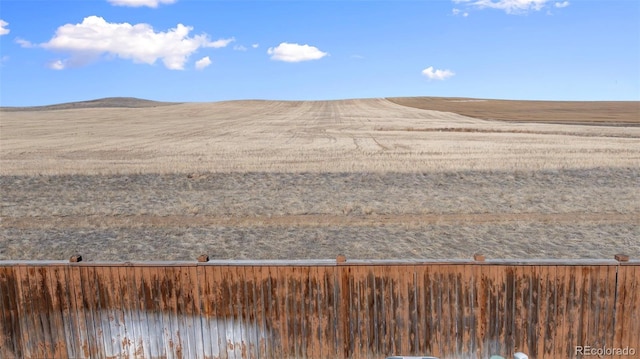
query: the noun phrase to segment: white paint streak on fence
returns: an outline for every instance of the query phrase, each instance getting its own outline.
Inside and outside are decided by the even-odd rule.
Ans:
[[[154,314],[145,311],[133,310],[126,313],[110,310],[100,310],[93,313],[84,313],[85,316],[92,316],[96,325],[93,333],[79,332],[80,342],[101,346],[91,351],[101,353],[100,357],[111,358],[216,358],[225,359],[258,358],[260,351],[264,353],[267,345],[271,345],[273,337],[258,325],[231,318],[210,318],[180,315],[174,316],[168,313],[159,313],[156,323],[150,322]],[[20,318],[21,337],[26,338],[33,335],[30,331],[33,325],[29,321],[33,319],[27,316]],[[201,352],[196,352],[194,342],[194,328],[202,338]],[[181,327],[187,334],[170,324],[175,322],[196,323],[197,329],[190,325]],[[25,357],[38,357],[37,352],[24,352]],[[87,342],[92,339],[95,344]],[[13,357],[18,357],[14,352]]]

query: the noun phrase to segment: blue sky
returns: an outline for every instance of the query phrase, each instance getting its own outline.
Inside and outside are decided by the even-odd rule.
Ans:
[[[640,100],[640,1],[547,0],[344,1],[77,0],[1,0],[0,11],[0,106],[29,106],[116,96],[128,96],[164,101],[213,101],[243,99],[311,100],[399,96],[449,96],[516,99],[577,100]]]

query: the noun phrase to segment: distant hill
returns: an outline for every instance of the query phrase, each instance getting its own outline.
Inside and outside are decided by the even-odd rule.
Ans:
[[[527,122],[619,126],[640,126],[640,101],[539,101],[486,99],[443,97],[391,97],[386,100],[402,106],[426,110],[450,112],[485,120],[496,120],[514,122]],[[185,102],[161,102],[130,97],[110,97],[94,100],[30,107],[0,107],[0,111],[10,112],[21,111],[41,111],[96,108],[148,108],[181,104]],[[249,104],[252,100],[236,100],[232,102]],[[339,101],[311,101],[314,102],[340,102]],[[294,101],[278,101],[294,103]]]
[[[0,110],[5,111],[36,111],[59,110],[93,108],[140,108],[164,106],[179,104],[178,102],[161,102],[130,97],[108,97],[110,98],[105,98],[86,101],[74,102],[41,106],[21,107],[0,107]]]

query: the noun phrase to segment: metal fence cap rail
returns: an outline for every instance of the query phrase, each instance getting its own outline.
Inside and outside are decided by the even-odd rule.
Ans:
[[[551,266],[555,265],[572,266],[588,266],[603,265],[607,266],[626,265],[640,265],[640,259],[630,259],[622,262],[615,259],[484,259],[484,261],[478,261],[471,259],[354,259],[344,258],[343,260],[329,259],[270,260],[238,259],[211,259],[207,261],[200,261],[196,260],[190,261],[98,261],[84,258],[80,261],[73,263],[68,260],[0,260],[0,266],[85,266],[98,267],[102,266],[137,267],[165,267],[178,266],[182,267],[199,266],[393,266],[436,265],[477,265],[482,266],[486,265],[519,266]]]

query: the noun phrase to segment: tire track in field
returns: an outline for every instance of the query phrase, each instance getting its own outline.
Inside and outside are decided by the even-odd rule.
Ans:
[[[116,216],[63,216],[2,218],[0,228],[35,229],[51,227],[84,228],[109,226],[109,228],[150,227],[191,227],[214,226],[247,227],[367,227],[400,225],[412,227],[419,227],[424,225],[475,224],[485,224],[510,222],[572,223],[640,223],[640,213],[593,213],[576,212],[572,213],[491,213],[465,214],[461,213],[449,214],[406,214],[346,216],[316,214],[271,216],[215,216],[181,215],[160,216],[150,215]]]

